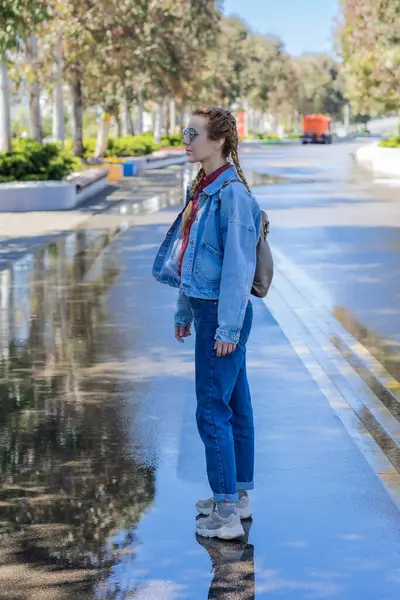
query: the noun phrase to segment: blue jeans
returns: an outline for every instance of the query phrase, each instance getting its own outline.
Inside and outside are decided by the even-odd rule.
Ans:
[[[196,334],[195,358],[197,407],[196,416],[199,432],[205,447],[208,479],[216,502],[238,502],[238,490],[249,490],[254,488],[254,429],[252,405],[246,370],[246,345],[252,325],[253,313],[251,301],[247,307],[239,342],[234,352],[226,357],[217,358],[214,348],[216,331],[218,327],[218,301],[190,298],[190,305],[192,309]]]

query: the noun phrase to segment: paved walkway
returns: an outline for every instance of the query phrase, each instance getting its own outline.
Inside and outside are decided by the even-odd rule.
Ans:
[[[33,594],[37,599],[116,600],[207,600],[281,599],[396,600],[400,597],[400,519],[398,509],[338,415],[310,363],[306,367],[301,345],[289,343],[288,312],[278,313],[276,297],[274,307],[275,320],[262,301],[255,301],[255,322],[249,345],[249,372],[257,427],[256,488],[252,494],[254,521],[247,523],[247,539],[235,544],[196,539],[194,502],[208,493],[202,445],[196,432],[192,339],[180,346],[173,337],[173,312],[177,292],[154,281],[150,274],[154,254],[178,208],[147,214],[130,214],[126,209],[110,218],[114,228],[113,241],[105,249],[89,235],[75,258],[67,257],[67,241],[59,240],[58,261],[50,261],[48,251],[36,252],[27,279],[13,272],[3,286],[1,348],[9,348],[0,382],[4,404],[0,429],[2,477],[0,512],[0,568],[1,600],[28,600]],[[108,231],[104,212],[101,226]]]
[[[112,587],[118,583],[125,591],[139,589],[133,597],[145,600],[165,598],[203,599],[211,586],[210,598],[329,598],[375,600],[395,600],[400,595],[400,517],[397,509],[329,403],[262,302],[255,301],[255,324],[249,347],[249,374],[253,395],[257,431],[256,488],[252,496],[255,510],[248,545],[233,547],[228,544],[200,542],[194,538],[194,501],[208,492],[204,469],[203,451],[194,420],[195,403],[193,389],[193,342],[178,347],[172,335],[172,314],[175,296],[174,291],[154,283],[149,274],[154,251],[162,236],[161,222],[168,223],[173,214],[162,213],[133,229],[116,242],[113,251],[126,258],[124,273],[111,291],[107,306],[114,323],[121,323],[128,312],[132,317],[124,326],[121,374],[127,369],[135,381],[142,381],[142,397],[133,428],[142,441],[137,455],[146,463],[155,465],[156,491],[153,508],[146,513],[136,532],[139,543],[134,555],[129,555],[115,566],[107,584]],[[210,558],[215,568],[214,573],[210,569]],[[132,254],[126,256],[128,246]]]
[[[170,189],[175,189],[183,179],[186,167],[175,166],[164,169],[144,172],[142,176],[124,180],[117,186],[111,185],[103,192],[92,198],[75,210],[67,211],[47,211],[23,213],[0,212],[0,269],[29,251],[84,225],[87,220],[94,215],[117,206],[123,201],[131,201],[136,204],[141,204],[151,198],[156,198]]]

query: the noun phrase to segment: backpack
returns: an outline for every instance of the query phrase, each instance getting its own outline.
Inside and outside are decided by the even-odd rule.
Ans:
[[[261,228],[256,250],[256,265],[253,283],[251,291],[252,295],[259,298],[264,298],[268,292],[273,278],[274,268],[272,255],[267,238],[269,231],[269,221],[267,213],[261,209],[262,220],[261,221]],[[236,178],[225,182],[221,189],[223,189],[233,182],[239,182],[243,184],[241,179]]]

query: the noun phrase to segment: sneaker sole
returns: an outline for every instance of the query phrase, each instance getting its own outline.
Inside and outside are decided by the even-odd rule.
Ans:
[[[233,540],[244,536],[245,534],[244,530],[241,524],[239,524],[233,527],[222,527],[219,529],[213,530],[201,529],[196,526],[196,531],[198,535],[203,537],[210,538],[217,538],[225,540]]]
[[[241,520],[251,519],[252,515],[252,511],[250,507],[246,507],[248,508],[239,509],[238,507],[237,511],[239,515]],[[196,504],[196,508],[200,515],[208,516],[211,515],[213,511],[213,509],[201,508],[197,505]]]

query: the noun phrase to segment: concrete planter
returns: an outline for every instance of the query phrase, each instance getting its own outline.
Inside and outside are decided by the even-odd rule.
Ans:
[[[61,181],[47,181],[45,182],[13,182],[0,184],[0,212],[21,212],[38,211],[61,210],[72,209],[76,206],[77,200],[76,186],[72,183]]]
[[[104,169],[90,169],[71,175],[67,181],[13,182],[0,184],[0,212],[26,212],[72,210],[91,197],[103,190],[108,184],[107,176],[108,172]]]
[[[377,174],[392,177],[400,177],[400,149],[384,148],[379,146],[379,142],[377,141],[362,147],[357,150],[355,155],[357,163]]]

